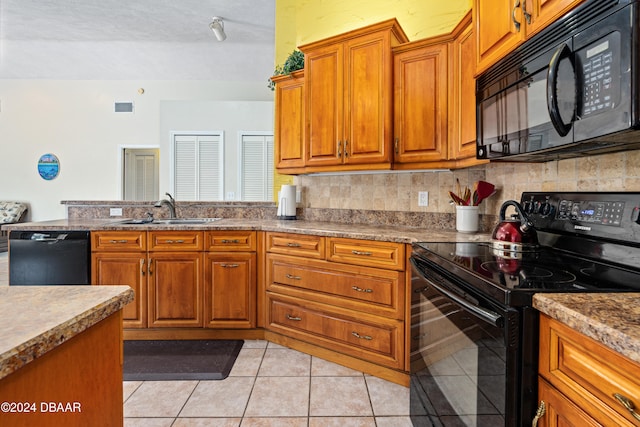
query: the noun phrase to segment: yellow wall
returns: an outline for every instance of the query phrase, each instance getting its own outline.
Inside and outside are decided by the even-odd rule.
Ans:
[[[471,0],[298,0],[276,0],[275,45],[275,54],[276,64],[282,64],[286,58],[297,46],[339,34],[371,24],[395,17],[411,41],[446,33],[452,30],[464,15],[471,7]]]

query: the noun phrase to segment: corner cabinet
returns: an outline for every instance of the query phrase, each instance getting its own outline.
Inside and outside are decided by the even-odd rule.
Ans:
[[[300,173],[304,172],[305,161],[304,140],[305,99],[304,70],[294,72],[289,75],[275,76],[271,78],[275,85],[275,127],[274,131],[275,141],[275,165],[279,173]]]
[[[473,5],[475,29],[477,36],[477,73],[484,71],[518,46],[527,39],[547,26],[581,3],[586,0],[515,0],[474,0]]]
[[[475,42],[470,11],[450,34],[407,43],[394,48],[394,169],[423,169],[464,167],[486,162],[476,159],[475,74]]]
[[[405,245],[399,243],[269,232],[266,235],[266,273],[267,314],[266,325],[269,339],[281,344],[323,357],[329,360],[400,383],[407,380],[405,372],[405,262]]]
[[[392,144],[392,107],[393,77],[391,48],[409,40],[394,18],[337,36],[301,46],[300,50],[305,53],[305,164],[307,172],[370,169],[390,169]]]
[[[640,364],[625,357],[596,341],[541,313],[540,320],[539,396],[542,414],[537,423],[538,427],[572,426],[576,427],[591,426],[640,426],[640,415],[636,412],[640,406]]]

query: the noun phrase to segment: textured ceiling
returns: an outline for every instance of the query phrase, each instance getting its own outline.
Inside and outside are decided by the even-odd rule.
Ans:
[[[140,79],[163,80],[222,80],[249,81],[266,80],[271,75],[274,65],[274,34],[275,0],[0,0],[0,79],[44,79],[135,80]],[[219,43],[208,26],[214,16],[224,17],[227,39]]]

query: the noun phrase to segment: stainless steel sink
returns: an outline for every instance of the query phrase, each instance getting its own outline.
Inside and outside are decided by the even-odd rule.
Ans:
[[[172,218],[170,219],[156,219],[151,223],[166,224],[204,224],[220,220],[223,218]]]
[[[223,219],[221,218],[171,218],[169,219],[154,219],[150,221],[147,219],[130,219],[115,221],[114,224],[131,225],[155,225],[172,224],[176,225],[185,224],[204,224],[209,223]]]

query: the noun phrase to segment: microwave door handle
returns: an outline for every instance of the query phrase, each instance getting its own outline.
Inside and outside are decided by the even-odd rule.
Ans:
[[[565,42],[560,46],[559,46],[553,55],[548,67],[547,84],[547,106],[550,116],[551,121],[558,134],[563,137],[567,135],[571,129],[571,123],[567,124],[563,122],[559,111],[556,87],[557,83],[558,71],[561,60],[566,58],[570,58],[571,51]]]

